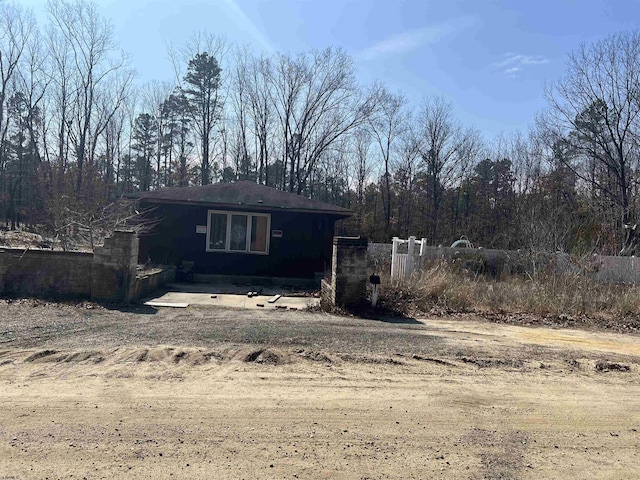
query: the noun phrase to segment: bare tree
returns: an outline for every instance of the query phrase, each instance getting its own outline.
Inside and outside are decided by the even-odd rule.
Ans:
[[[385,88],[380,88],[377,99],[378,104],[378,108],[375,114],[370,117],[369,124],[372,131],[384,165],[385,197],[385,228],[388,235],[390,226],[391,210],[391,172],[390,167],[395,145],[403,133],[407,130],[409,121],[409,113],[407,110],[407,101],[403,94],[393,94]]]
[[[166,102],[171,94],[174,87],[170,82],[165,82],[153,81],[143,86],[141,94],[143,105],[143,110],[149,113],[155,118],[157,125],[156,145],[155,152],[156,174],[154,182],[153,182],[156,189],[167,184],[167,171],[169,168],[169,158],[170,148],[165,148],[166,141],[169,134],[170,124],[169,111],[165,108]]]
[[[99,139],[104,136],[105,131],[110,125],[115,117],[123,117],[122,113],[130,99],[131,95],[131,84],[133,77],[133,71],[130,69],[121,69],[105,81],[96,100],[95,129],[93,135],[95,138],[90,144],[91,147],[89,157],[92,162],[99,157],[103,158],[108,154],[104,150],[100,151],[100,155],[98,155]],[[110,177],[108,173],[114,166],[102,162],[102,165],[98,165],[99,169],[105,175],[102,179],[108,182]]]
[[[38,30],[35,30],[29,39],[20,63],[20,67],[12,83],[12,93],[8,103],[10,109],[13,125],[13,135],[8,140],[17,161],[17,172],[15,168],[10,183],[10,202],[12,214],[11,222],[14,229],[21,220],[21,212],[30,212],[29,217],[35,217],[34,212],[38,211],[41,197],[39,189],[35,188],[39,166],[41,161],[41,125],[43,121],[43,112],[41,106],[47,83],[42,66],[43,60],[43,54]]]
[[[283,173],[289,177],[283,183],[290,192],[302,193],[307,186],[307,182],[320,157],[341,137],[366,122],[376,107],[375,95],[371,92],[364,92],[357,84],[354,73],[353,61],[343,50],[328,48],[327,49],[293,57],[280,54],[276,56],[274,68],[271,70],[269,79],[273,90],[273,102],[278,116],[280,133],[284,147],[283,162],[284,166]]]
[[[551,145],[564,144],[573,153],[563,160],[578,176],[604,195],[618,207],[618,227],[631,223],[634,216],[631,203],[631,196],[634,181],[633,176],[639,165],[638,139],[640,115],[640,32],[630,32],[610,36],[593,44],[583,44],[569,56],[566,74],[561,80],[550,85],[545,91],[550,108],[541,119],[541,123],[545,128]]]
[[[514,190],[519,193],[525,194],[530,193],[536,182],[549,163],[548,152],[544,141],[541,137],[541,133],[532,127],[527,134],[517,131],[506,134],[501,134],[496,137],[489,148],[489,157],[497,159],[509,159],[512,165],[512,169],[515,181]]]
[[[432,97],[425,100],[418,116],[417,137],[417,144],[423,163],[423,169],[426,177],[430,199],[430,225],[429,238],[433,244],[438,240],[438,225],[444,190],[458,183],[465,173],[469,171],[481,148],[482,144],[479,133],[472,129],[464,129],[460,122],[454,118],[452,104],[441,97]]]
[[[62,191],[63,178],[66,171],[70,147],[69,142],[68,129],[72,87],[71,82],[71,71],[72,67],[71,50],[63,35],[53,24],[49,24],[46,31],[47,67],[49,72],[50,86],[45,97],[46,105],[46,133],[54,132],[51,143],[56,149],[45,147],[45,155],[48,161],[51,173],[50,188],[56,187],[58,191]],[[46,145],[48,136],[45,134],[44,139]]]
[[[17,4],[11,3],[1,3],[0,8],[0,142],[5,141],[7,128],[6,111],[6,103],[11,83],[18,74],[20,62],[23,54],[30,43],[30,37],[36,33],[36,24],[31,12],[27,11]]]
[[[103,173],[105,181],[107,185],[117,187],[112,193],[112,196],[117,196],[123,193],[120,187],[120,183],[122,170],[122,164],[124,160],[125,136],[127,117],[126,111],[123,107],[114,114],[107,124],[103,134],[104,148],[104,169]]]
[[[414,193],[415,183],[420,161],[421,160],[416,137],[410,124],[398,139],[396,148],[397,152],[396,158],[392,166],[395,173],[396,182],[396,187],[398,190],[398,228],[405,237],[419,232],[410,233],[413,223],[415,197]]]
[[[237,157],[242,168],[236,172],[243,178],[255,178],[260,183],[269,184],[269,142],[274,130],[274,117],[273,92],[269,81],[272,65],[267,57],[254,57],[247,48],[237,48],[234,55],[234,64],[231,69],[230,82],[230,94],[233,117],[233,126],[236,130]]]
[[[0,3],[0,176],[0,197],[3,201],[3,208],[7,221],[8,205],[8,200],[13,206],[14,188],[8,184],[7,172],[8,154],[8,136],[10,122],[9,115],[9,102],[12,92],[12,88],[20,74],[20,66],[23,55],[31,43],[31,38],[36,32],[36,24],[31,12],[14,3]],[[11,221],[15,222],[15,218]]]
[[[73,145],[77,166],[76,191],[80,192],[82,186],[86,161],[92,162],[95,151],[95,142],[116,110],[121,107],[132,76],[129,70],[127,57],[118,50],[113,37],[113,26],[98,14],[96,5],[83,0],[70,1],[66,0],[49,0],[47,6],[53,27],[59,34],[59,41],[49,43],[53,48],[63,46],[63,50],[54,49],[50,54],[58,59],[58,64],[65,69],[56,74],[64,75],[65,101],[65,110],[69,108],[69,114],[61,119],[66,126],[67,133]],[[99,111],[100,99],[102,95],[114,94],[114,90],[118,92],[107,105],[103,102],[102,106],[111,105],[106,111]],[[112,79],[124,71],[124,75],[117,82]]]
[[[258,182],[269,185],[269,140],[275,117],[271,100],[273,93],[270,88],[269,78],[271,66],[271,62],[264,57],[250,59],[247,68],[247,89],[249,104],[249,114],[251,118],[251,129],[256,142],[258,177]]]
[[[351,136],[351,150],[356,173],[355,178],[356,202],[356,206],[355,210],[357,218],[357,226],[360,231],[364,225],[365,203],[365,189],[373,168],[372,162],[370,160],[370,151],[373,139],[370,128],[363,126],[356,129]]]
[[[231,122],[235,128],[235,144],[236,174],[239,178],[248,179],[254,177],[252,156],[249,149],[250,84],[249,67],[248,63],[250,59],[249,52],[245,49],[236,49],[234,55],[235,60],[230,77],[231,87],[231,91],[230,95],[233,114],[233,122]]]

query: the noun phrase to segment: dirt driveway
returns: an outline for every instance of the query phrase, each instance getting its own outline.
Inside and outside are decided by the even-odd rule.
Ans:
[[[483,322],[473,317],[380,321],[298,312],[228,310],[215,308],[109,310],[91,305],[67,306],[24,302],[0,305],[0,478],[320,478],[381,479],[582,478],[623,479],[640,477],[640,337],[602,332],[521,327]]]

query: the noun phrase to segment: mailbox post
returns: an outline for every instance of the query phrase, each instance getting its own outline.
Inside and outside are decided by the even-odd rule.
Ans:
[[[380,277],[374,273],[369,278],[372,288],[371,301],[372,307],[375,307],[377,302],[378,292],[378,287],[380,283]]]

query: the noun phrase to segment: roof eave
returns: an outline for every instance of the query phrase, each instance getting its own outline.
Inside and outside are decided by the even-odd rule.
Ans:
[[[354,212],[346,209],[337,210],[307,209],[281,207],[265,205],[260,204],[256,205],[243,203],[235,204],[212,202],[193,200],[185,200],[163,199],[143,197],[138,197],[139,201],[148,203],[186,205],[219,208],[231,208],[238,209],[247,208],[258,211],[278,211],[298,213],[323,214],[331,215],[343,218],[347,218],[354,215]]]

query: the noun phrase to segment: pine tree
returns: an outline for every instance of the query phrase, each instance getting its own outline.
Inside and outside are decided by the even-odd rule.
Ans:
[[[222,102],[220,98],[220,78],[221,70],[215,57],[211,56],[206,52],[196,54],[190,61],[184,80],[188,85],[184,92],[191,108],[191,111],[200,142],[201,150],[201,184],[206,185],[210,183],[211,164],[211,149],[212,135],[216,124],[219,118],[222,107]]]
[[[152,183],[152,173],[151,160],[155,152],[155,148],[157,140],[158,129],[156,118],[147,113],[143,113],[136,117],[132,139],[135,143],[131,146],[138,154],[136,161],[135,175],[137,178],[140,190],[145,191],[149,190]]]

